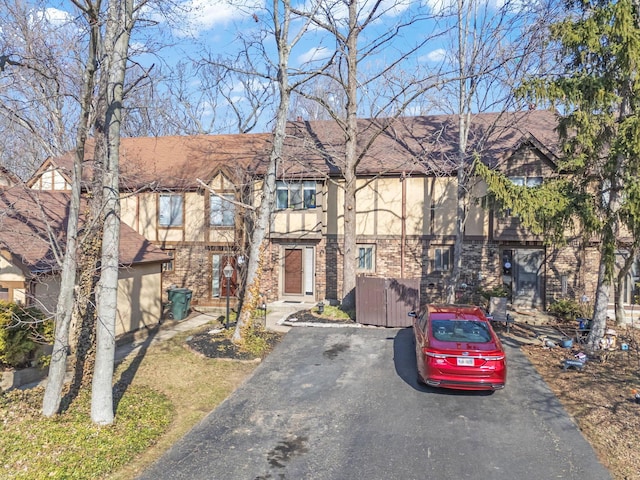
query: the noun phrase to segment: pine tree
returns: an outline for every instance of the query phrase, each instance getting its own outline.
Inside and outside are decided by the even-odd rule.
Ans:
[[[638,236],[639,202],[637,173],[640,162],[640,105],[638,69],[640,65],[640,9],[638,0],[569,0],[566,5],[568,10],[564,20],[551,27],[551,39],[559,44],[564,71],[555,77],[532,79],[523,85],[521,92],[531,103],[540,105],[545,103],[559,111],[559,132],[562,145],[561,172],[569,174],[568,179],[553,181],[541,188],[528,192],[516,187],[509,187],[505,182],[481,167],[477,171],[488,179],[492,192],[506,208],[512,208],[533,232],[553,231],[559,238],[572,217],[580,219],[585,235],[599,235],[601,256],[593,320],[593,328],[589,340],[590,347],[596,348],[604,334],[610,287],[615,273],[615,258],[623,226]]]

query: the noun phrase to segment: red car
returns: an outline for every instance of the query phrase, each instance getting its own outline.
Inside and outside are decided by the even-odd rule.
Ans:
[[[507,371],[504,350],[489,321],[481,307],[461,305],[428,305],[417,314],[411,314],[414,318],[413,329],[415,338],[418,381],[431,386],[468,390],[495,390],[505,388]]]

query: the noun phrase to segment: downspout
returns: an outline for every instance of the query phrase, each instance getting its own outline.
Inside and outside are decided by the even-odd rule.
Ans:
[[[402,191],[402,202],[401,225],[401,274],[401,278],[404,278],[405,274],[405,253],[406,231],[406,173],[404,170],[401,177]]]

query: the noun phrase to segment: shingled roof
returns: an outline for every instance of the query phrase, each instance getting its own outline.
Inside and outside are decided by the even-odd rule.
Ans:
[[[457,156],[459,140],[458,115],[435,115],[431,116],[401,117],[394,119],[358,120],[358,134],[357,151],[360,158],[357,170],[359,175],[397,174],[403,172],[418,172],[426,174],[453,174],[458,163]],[[512,153],[525,142],[531,142],[553,157],[558,154],[557,117],[551,111],[533,111],[514,113],[496,113],[472,115],[467,152],[480,154],[483,161],[494,165]],[[283,176],[308,176],[313,171],[319,176],[330,174],[339,174],[343,162],[345,146],[344,132],[335,121],[319,121],[301,122],[289,123],[285,161],[282,166]]]
[[[52,245],[52,241],[57,243],[64,251],[69,207],[69,195],[61,192],[39,192],[19,186],[0,190],[0,249],[8,251],[22,267],[33,274],[54,271],[59,268]],[[165,262],[169,260],[165,252],[154,246],[143,237],[125,224],[121,224],[120,263],[125,266],[142,263],[157,262]],[[80,218],[80,228],[84,223]]]
[[[121,142],[121,184],[123,189],[155,188],[160,189],[199,189],[198,179],[208,182],[221,168],[241,182],[245,174],[265,174],[272,143],[272,134],[238,134],[234,135],[208,135],[123,138]],[[457,164],[458,136],[458,117],[454,115],[403,117],[392,119],[358,119],[358,153],[361,157],[358,167],[358,175],[395,174],[413,172],[427,174],[452,174]],[[533,110],[524,112],[480,114],[472,116],[468,152],[478,152],[487,164],[496,163],[526,142],[530,142],[552,157],[558,153],[557,118],[553,112]],[[285,146],[278,176],[283,179],[292,176],[321,178],[327,175],[339,175],[345,147],[344,133],[335,121],[295,121],[288,124]],[[50,161],[70,177],[73,154],[69,154]],[[86,161],[85,178],[89,175],[94,153],[93,142],[88,143],[85,157]]]
[[[131,190],[148,188],[167,189],[191,189],[199,187],[197,179],[207,182],[221,169],[240,179],[248,172],[252,171],[253,165],[264,163],[263,157],[269,157],[272,134],[241,134],[237,135],[210,135],[147,137],[130,137],[121,139],[120,155],[121,188]],[[68,154],[48,160],[70,180],[74,157],[73,151]],[[95,143],[89,139],[86,146],[83,173],[83,181],[88,182],[94,165]]]

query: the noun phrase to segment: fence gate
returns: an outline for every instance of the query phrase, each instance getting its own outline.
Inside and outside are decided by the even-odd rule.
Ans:
[[[356,321],[362,324],[389,327],[406,327],[412,325],[412,318],[408,316],[409,311],[418,310],[420,303],[420,279],[412,279],[378,278],[361,275],[356,278]]]

